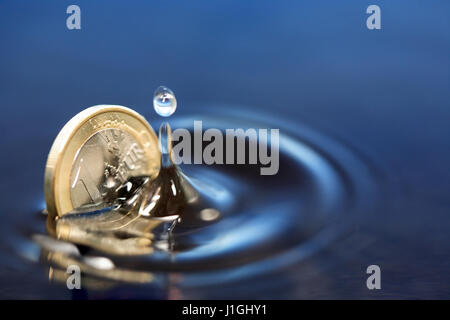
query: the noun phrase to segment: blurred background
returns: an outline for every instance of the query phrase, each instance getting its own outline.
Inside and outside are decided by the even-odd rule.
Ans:
[[[386,194],[381,210],[367,216],[352,229],[355,238],[328,246],[320,255],[340,261],[324,272],[295,268],[271,291],[272,283],[256,293],[232,283],[237,298],[273,298],[284,283],[285,293],[277,296],[283,298],[450,298],[450,202],[448,193],[450,189],[450,27],[450,2],[409,0],[385,1],[199,1],[39,1],[5,0],[0,2],[0,69],[1,197],[0,298],[74,298],[73,293],[62,287],[50,285],[44,274],[32,276],[36,266],[19,260],[16,254],[17,233],[43,205],[43,176],[47,154],[57,133],[71,117],[86,107],[98,104],[118,104],[130,107],[147,117],[150,123],[159,121],[152,107],[153,90],[163,83],[175,92],[179,104],[173,120],[193,113],[208,114],[220,108],[238,117],[242,113],[264,114],[282,123],[286,118],[293,124],[306,124],[318,132],[352,147],[383,174],[383,183],[377,186]],[[147,290],[139,297],[158,298],[226,298],[230,296],[201,288],[172,295],[160,288]],[[382,271],[382,289],[369,291],[365,284],[367,265],[379,264]],[[81,7],[81,30],[68,30],[66,9],[71,3]],[[381,7],[381,30],[368,30],[366,9],[371,3]],[[348,259],[335,258],[356,243],[367,243],[357,254]],[[113,297],[128,298],[127,289],[113,293]]]

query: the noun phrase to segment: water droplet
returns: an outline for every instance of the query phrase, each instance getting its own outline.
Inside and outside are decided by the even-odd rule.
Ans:
[[[160,86],[155,90],[153,99],[153,103],[155,111],[161,116],[166,117],[171,116],[175,111],[177,106],[177,102],[174,94],[172,90],[164,86]]]
[[[159,130],[159,147],[161,154],[161,165],[166,168],[172,166],[171,156],[172,146],[172,135],[170,126],[167,122],[163,122],[160,127]]]

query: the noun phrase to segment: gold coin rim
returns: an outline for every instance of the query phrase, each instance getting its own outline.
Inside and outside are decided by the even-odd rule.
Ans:
[[[64,154],[68,147],[71,143],[74,136],[83,125],[91,119],[103,113],[113,112],[124,113],[139,121],[148,132],[154,146],[155,156],[153,159],[149,158],[149,163],[155,162],[155,159],[160,159],[160,154],[158,146],[158,140],[156,135],[150,124],[145,119],[145,118],[135,111],[127,107],[116,105],[96,105],[83,110],[76,115],[67,122],[58,134],[53,143],[47,158],[44,180],[44,192],[49,219],[53,219],[64,214],[60,209],[57,200],[59,196],[57,188],[57,178],[61,179],[59,172],[63,162]],[[101,130],[109,128],[103,127],[98,130],[94,130],[91,135],[85,140],[80,142],[78,149],[83,145],[90,136]],[[65,202],[65,206],[73,208],[72,203]],[[112,126],[110,128],[116,128]],[[145,154],[148,154],[146,150]],[[133,136],[134,134],[130,132]]]

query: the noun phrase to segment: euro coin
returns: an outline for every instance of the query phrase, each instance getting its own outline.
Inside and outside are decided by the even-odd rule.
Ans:
[[[156,134],[146,120],[136,112],[123,106],[105,105],[89,107],[76,115],[64,126],[55,139],[48,156],[45,172],[44,191],[49,218],[54,219],[84,205],[97,204],[107,201],[111,190],[125,183],[129,177],[146,175],[152,178],[157,176],[160,164],[160,154]]]

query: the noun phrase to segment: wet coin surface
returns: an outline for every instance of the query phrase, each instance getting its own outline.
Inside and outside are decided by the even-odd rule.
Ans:
[[[146,120],[136,112],[126,107],[110,105],[100,105],[85,109],[74,117],[65,125],[56,138],[49,153],[46,166],[44,187],[46,202],[49,218],[61,216],[81,206],[108,202],[113,196],[113,191],[127,181],[129,177],[142,175],[154,177],[158,174],[160,163],[160,152],[158,148],[158,140],[153,130]]]

